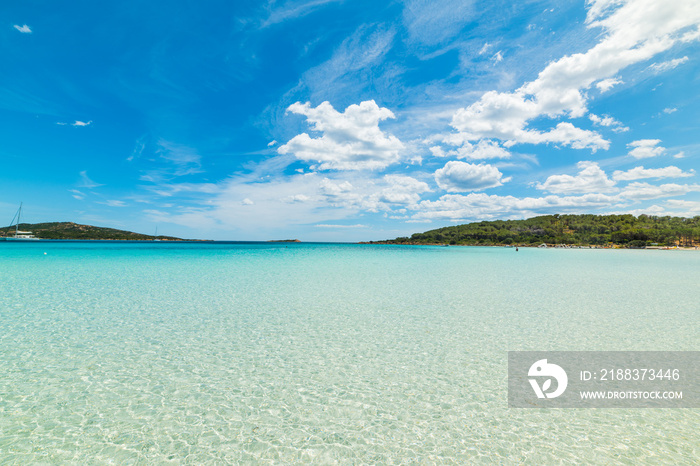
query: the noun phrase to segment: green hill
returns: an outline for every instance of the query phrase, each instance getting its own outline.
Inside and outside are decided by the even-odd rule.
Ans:
[[[643,215],[637,216],[629,215],[553,215],[541,216],[523,220],[485,221],[441,228],[391,240],[377,242],[385,244],[440,244],[463,245],[536,245],[541,243],[575,245],[605,245],[610,243],[626,247],[644,247],[652,245],[669,246],[693,246],[700,245],[700,215],[693,218],[647,216]]]
[[[159,239],[163,241],[182,241],[182,239],[168,236],[151,236],[117,229],[78,224],[71,222],[52,222],[50,223],[43,223],[31,224],[23,223],[19,224],[19,230],[26,231],[31,231],[37,238],[46,239],[100,240],[150,240]],[[0,237],[12,235],[15,228],[15,225],[0,228]]]

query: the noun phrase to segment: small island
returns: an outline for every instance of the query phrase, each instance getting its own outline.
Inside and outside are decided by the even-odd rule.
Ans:
[[[660,249],[669,247],[692,248],[700,246],[700,215],[692,218],[641,215],[637,217],[631,214],[621,215],[546,215],[523,220],[507,220],[485,221],[446,227],[414,234],[410,237],[401,237],[391,240],[369,242],[373,244],[449,245],[509,246],[540,246],[589,247],[656,248]]]

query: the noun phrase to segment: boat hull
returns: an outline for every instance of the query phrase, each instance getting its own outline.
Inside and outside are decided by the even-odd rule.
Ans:
[[[21,242],[34,241],[38,241],[41,239],[39,238],[18,238],[10,237],[6,237],[4,238],[0,238],[0,241],[6,241]]]

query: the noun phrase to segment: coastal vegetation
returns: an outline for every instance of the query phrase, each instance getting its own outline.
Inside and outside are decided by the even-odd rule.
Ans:
[[[158,239],[164,241],[182,241],[182,239],[168,236],[153,236],[117,229],[78,224],[71,222],[52,222],[50,223],[41,223],[31,224],[23,223],[19,224],[18,229],[24,231],[32,231],[35,236],[42,239],[81,240],[152,240]],[[10,236],[14,233],[15,225],[0,228],[0,237]]]
[[[590,215],[552,215],[540,216],[524,220],[507,220],[485,221],[446,227],[414,234],[410,237],[402,237],[391,240],[376,242],[387,244],[439,244],[462,245],[525,245],[553,244],[590,246],[617,245],[621,247],[640,248],[651,246],[682,246],[689,247],[700,245],[700,216],[690,218],[641,215],[637,217],[631,214],[621,215]]]

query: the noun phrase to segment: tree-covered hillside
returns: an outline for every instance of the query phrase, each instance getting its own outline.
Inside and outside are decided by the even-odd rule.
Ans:
[[[532,245],[544,243],[551,244],[586,245],[603,245],[612,243],[626,247],[643,247],[654,244],[665,246],[694,246],[700,244],[700,215],[693,218],[663,217],[641,215],[637,217],[629,215],[551,215],[535,217],[525,220],[486,221],[447,227],[414,234],[409,238],[405,237],[379,242],[394,244],[440,244],[463,245],[496,245],[509,244]]]
[[[23,223],[19,224],[18,229],[22,231],[31,231],[37,238],[46,239],[103,240],[153,240],[155,239],[176,241],[181,239],[167,236],[152,236],[116,229],[77,224],[72,222],[53,222],[47,223],[27,224]],[[13,235],[16,226],[8,226],[0,229],[0,237]]]

